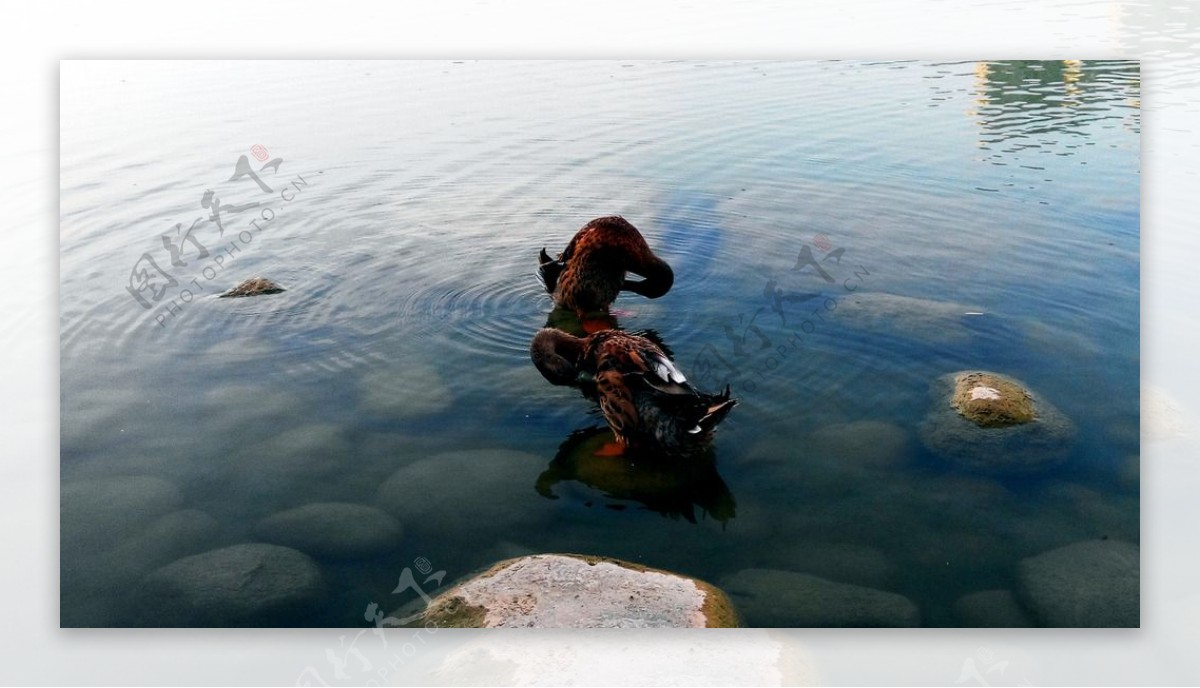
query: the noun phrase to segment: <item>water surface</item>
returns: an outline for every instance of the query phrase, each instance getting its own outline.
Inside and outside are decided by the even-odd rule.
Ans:
[[[901,593],[917,603],[924,625],[958,625],[953,602],[968,592],[1016,588],[1015,563],[1051,548],[1095,537],[1138,542],[1139,200],[1140,77],[1137,63],[1119,62],[428,62],[65,63],[62,70],[61,209],[62,625],[144,624],[134,610],[139,577],[181,556],[255,539],[259,520],[314,501],[378,505],[401,519],[404,537],[389,553],[358,559],[319,560],[330,594],[298,623],[360,626],[369,602],[392,610],[412,598],[392,592],[399,574],[421,556],[451,580],[507,555],[566,550],[619,557],[717,582],[751,567],[801,572]],[[576,391],[548,386],[528,361],[527,346],[551,307],[534,274],[538,249],[559,250],[587,219],[616,212],[631,220],[676,272],[675,287],[658,301],[627,294],[616,302],[621,327],[655,330],[702,387],[730,384],[741,402],[717,434],[714,465],[646,485],[600,483],[561,458],[604,421]],[[1060,408],[1079,430],[1065,463],[1033,476],[1006,478],[967,472],[928,454],[917,437],[936,376],[971,367],[1018,377]],[[283,294],[239,301],[214,295],[259,273],[287,287]],[[157,518],[180,511],[189,527],[165,528]]]

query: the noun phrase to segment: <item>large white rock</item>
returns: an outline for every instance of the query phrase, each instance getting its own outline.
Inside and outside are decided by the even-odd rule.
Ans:
[[[292,547],[317,557],[344,559],[368,558],[389,552],[397,546],[402,536],[401,523],[388,514],[376,508],[361,504],[339,503],[313,503],[278,513],[261,520],[255,527],[255,535],[265,542]]]
[[[1140,627],[1140,551],[1138,545],[1114,540],[1092,540],[1072,544],[1022,560],[1018,566],[1019,594],[1021,599],[1043,625],[1053,627]]]
[[[606,628],[736,627],[736,614],[723,593],[712,586],[686,576],[613,559],[561,554],[539,554],[500,562],[487,571],[457,585],[435,598],[423,615],[424,624],[448,627]]]
[[[747,625],[771,627],[914,627],[920,625],[920,612],[913,602],[901,595],[867,587],[838,583],[807,574],[771,569],[745,569],[722,579],[720,583],[742,613]]]

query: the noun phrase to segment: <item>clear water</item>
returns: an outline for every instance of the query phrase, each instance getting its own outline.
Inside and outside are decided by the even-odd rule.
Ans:
[[[130,625],[140,576],[174,558],[254,538],[263,517],[315,501],[382,505],[402,520],[404,540],[385,557],[320,562],[330,594],[301,624],[362,626],[367,604],[400,607],[396,576],[421,556],[452,579],[506,556],[535,551],[568,551],[619,557],[716,581],[749,567],[802,571],[901,593],[919,605],[924,625],[957,625],[952,603],[966,592],[1015,588],[1015,562],[1056,546],[1099,536],[1138,542],[1138,464],[1140,68],[1130,62],[848,63],[683,62],[65,63],[61,90],[61,326],[62,624]],[[623,295],[616,304],[622,328],[657,330],[685,371],[708,388],[728,380],[741,402],[717,434],[715,470],[612,478],[586,462],[553,462],[562,444],[603,421],[576,391],[547,385],[528,361],[527,344],[551,308],[534,275],[539,248],[558,250],[592,216],[624,214],[676,272],[676,285],[662,300]],[[1057,468],[1019,479],[974,474],[931,457],[917,438],[936,376],[967,368],[991,369],[1021,379],[1067,414],[1080,430],[1071,456]],[[147,518],[88,494],[116,476],[152,476],[175,486],[168,509],[186,510],[206,525],[144,545]],[[259,273],[288,288],[280,295],[230,301],[213,295]],[[161,276],[135,298],[131,273],[147,253],[177,284]],[[223,234],[201,202],[208,190],[221,201]],[[398,497],[381,497],[385,480],[406,468]],[[833,281],[797,261],[807,249]],[[234,167],[242,155],[263,185]],[[75,507],[100,502],[95,520]],[[162,238],[181,246],[176,266]]]

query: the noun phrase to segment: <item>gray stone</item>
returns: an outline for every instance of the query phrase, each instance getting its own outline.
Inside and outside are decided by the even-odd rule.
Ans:
[[[104,554],[97,565],[129,580],[135,580],[149,571],[180,558],[206,549],[212,545],[219,529],[218,522],[210,515],[195,508],[170,513],[156,520],[140,532]]]
[[[144,476],[127,476],[75,481],[62,484],[60,491],[60,530],[61,544],[64,554],[93,553],[111,549],[158,517],[179,508],[183,501],[182,493],[173,483],[159,478]]]
[[[407,359],[398,359],[383,367],[371,367],[360,380],[359,385],[362,396],[361,406],[368,412],[397,418],[413,418],[445,411],[453,402],[453,395],[436,369],[418,361]]]
[[[907,454],[908,442],[908,432],[896,425],[881,421],[864,420],[825,426],[810,434],[807,447],[802,448],[805,454],[816,454],[858,467],[882,468],[895,466],[903,462]]]
[[[350,443],[344,438],[342,429],[339,425],[324,423],[314,423],[290,428],[254,445],[240,453],[235,470],[240,475],[255,483],[283,478],[310,478],[331,475],[339,472],[352,460],[353,452]]]
[[[254,543],[231,546],[183,558],[152,572],[143,579],[138,591],[139,624],[147,626],[275,626],[302,624],[306,612],[319,602],[323,589],[321,573],[315,562],[306,555],[293,549],[274,545]]]
[[[963,416],[953,404],[953,395],[960,377],[977,371],[961,371],[938,378],[931,387],[935,401],[933,409],[921,424],[920,437],[927,447],[936,455],[963,468],[998,475],[1019,475],[1035,473],[1057,465],[1069,454],[1076,432],[1075,427],[1062,412],[1018,381],[990,373],[1024,389],[1033,402],[1034,421],[1003,427],[982,427]]]
[[[376,508],[360,504],[338,503],[313,503],[272,515],[260,521],[255,528],[256,537],[266,542],[291,547],[317,557],[340,559],[366,558],[389,552],[397,546],[402,536],[401,524],[395,518]]]
[[[435,598],[423,614],[422,623],[446,627],[607,628],[736,627],[737,616],[725,594],[712,586],[692,578],[614,559],[561,554],[541,554],[502,561],[483,573],[457,585]]]
[[[436,532],[451,532],[460,537],[465,533],[502,530],[510,535],[514,527],[532,522],[549,507],[546,500],[538,499],[534,491],[534,484],[546,460],[531,454],[502,449],[448,452],[415,462],[396,471],[381,485],[377,493],[376,504],[408,526]]]
[[[884,331],[930,342],[945,343],[958,343],[968,341],[972,334],[967,322],[969,312],[977,312],[976,308],[963,304],[878,292],[859,292],[839,299],[837,308],[831,316],[855,328],[877,332]]]
[[[981,591],[961,596],[954,604],[954,612],[962,626],[975,628],[992,627],[1030,627],[1034,625],[1019,604],[1011,591],[999,589]]]
[[[780,544],[775,558],[784,569],[814,575],[837,582],[876,587],[888,586],[891,582],[896,569],[884,553],[876,548],[849,543],[829,543],[800,541],[796,543]]]
[[[745,569],[721,580],[721,586],[729,595],[749,625],[765,627],[914,627],[920,624],[919,610],[913,602],[901,595],[867,587],[838,583],[807,574],[771,569]]]
[[[1093,540],[1071,544],[1023,560],[1018,564],[1019,596],[1044,627],[1140,627],[1140,553],[1138,545],[1112,540]]]

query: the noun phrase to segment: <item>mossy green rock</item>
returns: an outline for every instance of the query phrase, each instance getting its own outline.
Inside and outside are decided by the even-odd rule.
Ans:
[[[1004,427],[1032,422],[1035,417],[1033,398],[1028,391],[1014,381],[994,374],[982,372],[968,372],[955,375],[955,387],[951,403],[961,416],[982,427]]]
[[[737,615],[725,594],[709,584],[681,575],[615,559],[571,554],[539,554],[501,561],[486,571],[459,584],[434,599],[422,615],[421,623],[428,627],[633,628],[692,627],[737,627]]]
[[[222,298],[234,298],[274,294],[282,292],[286,290],[267,278],[255,277],[246,280],[219,296]]]
[[[1073,423],[1053,405],[1019,381],[1009,377],[984,371],[961,371],[937,378],[932,387],[934,406],[920,426],[920,439],[933,453],[950,462],[971,470],[1000,475],[1020,475],[1034,473],[1059,464],[1070,452],[1076,432]]]

